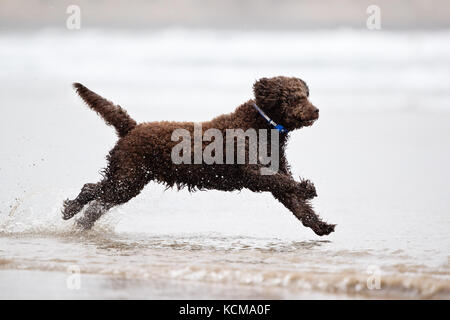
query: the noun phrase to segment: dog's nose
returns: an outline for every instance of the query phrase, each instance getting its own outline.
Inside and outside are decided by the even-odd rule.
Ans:
[[[314,112],[315,114],[319,114],[319,109],[316,108]]]

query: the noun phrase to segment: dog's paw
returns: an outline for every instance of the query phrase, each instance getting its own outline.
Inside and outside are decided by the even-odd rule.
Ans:
[[[298,183],[298,192],[301,197],[305,199],[311,199],[317,196],[317,194],[316,189],[314,185],[311,181],[303,179],[300,180],[302,181]]]
[[[335,229],[336,224],[329,224],[321,221],[310,228],[318,235],[321,236],[328,235],[336,230]]]
[[[330,233],[335,231],[335,224],[329,224],[321,220],[319,216],[312,211],[311,211],[301,217],[301,221],[304,226],[307,227],[311,228],[317,235],[322,236],[330,234]]]
[[[95,222],[85,216],[81,217],[82,218],[77,219],[75,224],[79,229],[84,231],[89,230],[93,227],[94,223]]]
[[[77,214],[82,208],[82,207],[78,202],[69,200],[65,200],[63,204],[63,207],[61,211],[63,220],[67,220],[71,218]]]

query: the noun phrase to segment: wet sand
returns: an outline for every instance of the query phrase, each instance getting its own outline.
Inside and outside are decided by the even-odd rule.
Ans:
[[[240,299],[244,300],[267,299],[336,299],[336,296],[323,293],[312,293],[308,292],[293,294],[288,290],[281,288],[269,290],[264,287],[259,288],[242,285],[211,284],[194,281],[127,279],[111,275],[81,274],[79,288],[68,289],[67,280],[71,273],[65,272],[34,271],[20,270],[0,270],[0,278],[4,281],[0,282],[0,299],[32,299],[61,299],[65,300],[72,299],[81,299],[85,300],[96,299],[161,299],[204,300],[208,299],[219,300],[227,300]]]

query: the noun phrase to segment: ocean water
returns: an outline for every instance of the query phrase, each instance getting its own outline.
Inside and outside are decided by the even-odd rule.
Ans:
[[[294,299],[299,298],[397,298],[450,299],[450,200],[448,194],[450,183],[450,45],[450,31],[378,32],[348,30],[293,32],[249,32],[171,29],[156,31],[120,32],[93,30],[70,31],[49,29],[26,33],[8,32],[0,33],[0,238],[0,298],[246,298]],[[309,84],[311,101],[320,108],[321,117],[313,126],[291,133],[287,154],[294,175],[312,179],[319,194],[313,203],[323,219],[337,225],[335,233],[325,237],[318,237],[268,194],[255,194],[247,191],[228,193],[213,191],[190,193],[186,191],[164,190],[163,186],[149,184],[139,197],[103,216],[90,232],[79,232],[70,221],[62,221],[60,213],[62,200],[76,196],[84,183],[98,181],[107,153],[116,141],[113,130],[83,105],[70,86],[71,82],[80,82],[124,107],[137,121],[180,120],[202,121],[230,111],[252,97],[251,87],[256,78],[281,75],[302,77]],[[66,280],[74,269],[81,271],[80,290],[69,290]]]

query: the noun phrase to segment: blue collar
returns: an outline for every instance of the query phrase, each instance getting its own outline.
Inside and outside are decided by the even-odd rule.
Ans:
[[[281,133],[288,133],[289,131],[283,126],[279,124],[277,124],[268,117],[256,104],[257,103],[253,103],[253,106],[266,121]]]

